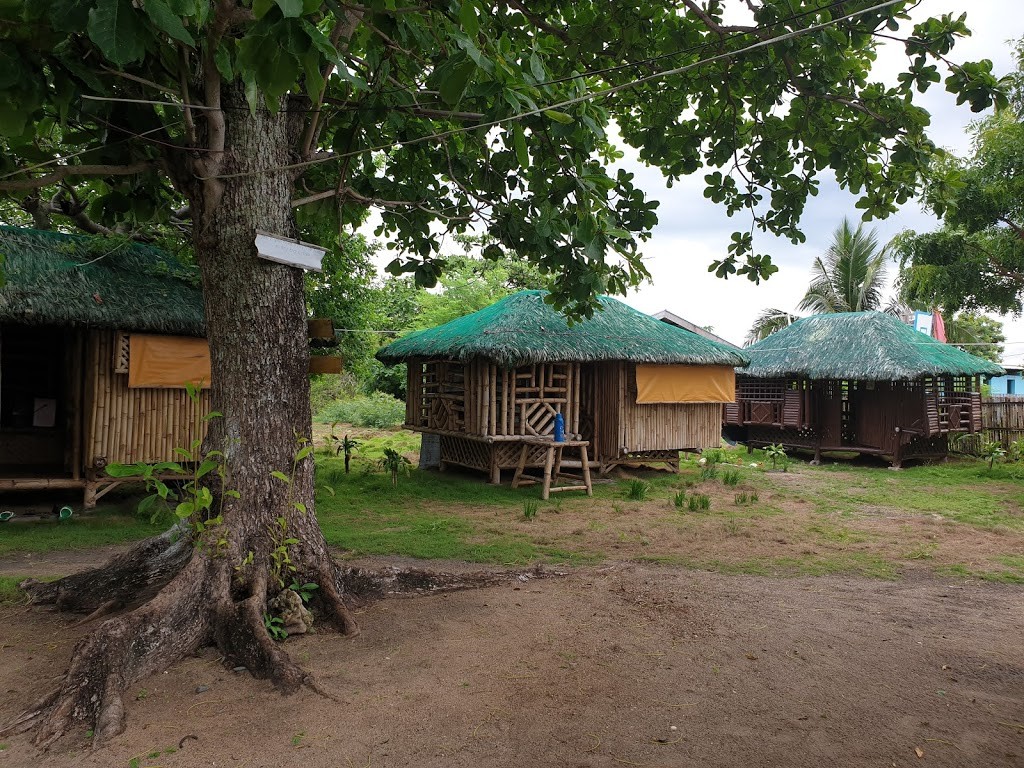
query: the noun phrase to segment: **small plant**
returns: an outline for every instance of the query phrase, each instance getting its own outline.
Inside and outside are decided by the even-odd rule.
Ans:
[[[624,509],[622,504],[616,503],[612,503],[612,508],[615,513],[620,515],[624,513]]]
[[[530,521],[535,519],[538,511],[539,505],[537,501],[532,499],[524,501],[523,507],[523,519]]]
[[[1024,438],[1019,439],[1011,442],[1007,455],[1007,460],[1014,463],[1021,462],[1024,458]]]
[[[694,480],[688,479],[684,481],[684,486],[687,488],[693,488],[696,484]]]
[[[718,477],[719,471],[717,466],[709,465],[701,469],[700,477],[701,481],[714,479]]]
[[[709,467],[713,467],[722,462],[722,451],[719,449],[709,449],[702,452],[700,463]]]
[[[751,492],[749,495],[749,501],[752,503],[757,503],[759,499],[758,494],[755,492]]]
[[[359,441],[353,438],[350,438],[348,434],[345,434],[338,447],[338,450],[343,452],[344,456],[344,463],[345,473],[349,475],[351,457],[353,453],[359,445]]]
[[[732,487],[738,485],[741,476],[737,470],[727,470],[723,472],[722,479],[723,485]]]
[[[645,500],[651,485],[639,479],[632,479],[627,484],[627,498],[631,500],[640,501]]]
[[[747,504],[750,500],[748,494],[744,492],[740,492],[734,496],[734,504],[737,506],[742,506]]]
[[[289,636],[284,627],[284,623],[282,618],[274,616],[268,613],[263,613],[263,619],[265,628],[272,639],[279,642],[284,640]]]
[[[778,464],[786,462],[788,458],[782,444],[772,444],[764,449],[766,457],[771,461],[773,470],[778,468]]]
[[[993,470],[995,462],[1003,460],[1007,456],[1007,451],[998,443],[986,440],[982,445],[979,453],[980,457],[988,461],[989,472]]]
[[[393,448],[383,448],[384,455],[378,462],[378,467],[390,474],[392,486],[397,486],[399,473],[403,471],[408,472],[408,467],[412,464],[408,459]]]
[[[707,511],[710,507],[710,496],[703,494],[694,494],[688,498],[688,508],[690,512]]]
[[[288,588],[298,594],[304,604],[308,604],[313,592],[319,588],[318,584],[312,582],[301,584],[296,580],[294,579]]]
[[[681,509],[686,505],[686,499],[687,499],[685,491],[679,491],[674,495],[673,500],[674,504],[676,508]]]

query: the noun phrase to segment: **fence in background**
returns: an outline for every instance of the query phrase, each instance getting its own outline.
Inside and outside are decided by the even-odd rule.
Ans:
[[[982,399],[982,433],[977,435],[965,435],[957,440],[956,449],[961,452],[972,454],[978,454],[984,440],[1000,443],[1004,449],[1009,449],[1011,443],[1024,438],[1024,396],[996,396]]]

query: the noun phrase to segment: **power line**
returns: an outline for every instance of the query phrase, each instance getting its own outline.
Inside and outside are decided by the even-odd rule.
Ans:
[[[726,52],[682,66],[654,73],[628,82],[602,89],[495,120],[435,133],[423,137],[390,143],[292,164],[270,167],[265,169],[202,177],[197,177],[204,180],[238,178],[267,173],[289,170],[297,170],[372,152],[383,151],[417,144],[514,122],[550,111],[554,111],[592,100],[607,97],[652,81],[684,73],[704,65],[733,58],[746,53],[828,28],[837,24],[905,1],[901,0],[887,0],[882,3],[811,26],[759,41],[732,52]]]

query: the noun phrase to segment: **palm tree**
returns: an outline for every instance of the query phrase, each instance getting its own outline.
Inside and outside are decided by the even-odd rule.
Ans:
[[[886,277],[885,263],[889,257],[889,245],[879,247],[875,230],[864,231],[861,223],[854,229],[845,217],[833,234],[831,243],[825,253],[814,260],[811,282],[798,306],[800,311],[816,314],[873,310],[882,310],[882,291]],[[748,345],[760,340],[799,319],[798,315],[775,309],[766,309],[757,318],[745,340]],[[897,304],[889,304],[884,311],[898,312]]]

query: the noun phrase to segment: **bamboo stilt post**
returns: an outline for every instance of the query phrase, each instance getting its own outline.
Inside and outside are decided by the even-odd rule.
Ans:
[[[497,367],[492,362],[488,367],[490,386],[490,398],[488,414],[489,426],[489,435],[496,435],[498,432],[498,419],[497,380]]]

